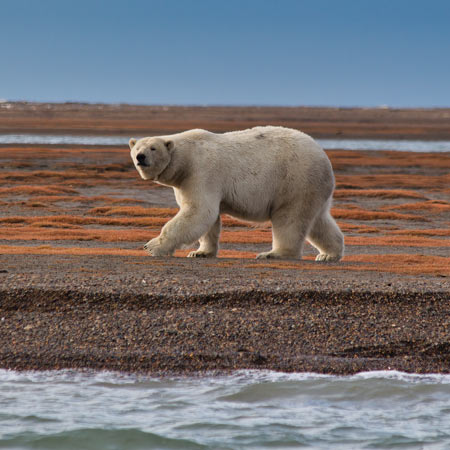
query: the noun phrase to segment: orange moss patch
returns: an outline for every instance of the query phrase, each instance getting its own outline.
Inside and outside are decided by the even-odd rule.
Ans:
[[[0,245],[0,253],[5,254],[13,254],[17,255],[24,254],[51,255],[110,255],[133,256],[145,256],[147,253],[142,249],[98,248],[62,247],[54,247],[49,245],[29,246],[16,246]],[[247,252],[242,252],[231,250],[221,250],[220,255],[225,258],[254,258],[257,253]],[[186,257],[190,250],[177,250],[174,256],[181,257]],[[221,264],[233,264],[225,261]],[[149,264],[153,259],[149,256]]]
[[[62,215],[58,216],[15,216],[0,218],[0,225],[3,224],[21,223],[25,224],[34,225],[41,222],[50,223],[57,227],[72,225],[100,225],[123,226],[159,227],[164,225],[168,219],[159,217],[139,218],[128,218],[124,219],[118,218],[86,217],[67,215]]]
[[[393,190],[383,189],[336,189],[334,193],[334,198],[362,197],[379,198],[384,199],[407,198],[415,198],[422,199],[426,198],[426,197],[414,191],[410,190],[392,189]]]
[[[385,272],[391,272],[414,275],[427,274],[450,276],[450,258],[428,255],[390,254],[392,255],[352,255],[345,258],[345,261],[375,264],[370,270]]]
[[[360,151],[338,150],[327,150],[326,152],[330,159],[335,170],[339,170],[344,169],[349,166],[374,167],[413,167],[450,168],[450,155],[447,153],[430,153],[387,151]]]
[[[23,186],[10,187],[6,188],[4,187],[0,188],[0,195],[49,195],[56,194],[77,193],[77,191],[71,188],[58,185],[34,186],[23,185]]]
[[[376,227],[364,225],[352,224],[341,222],[338,223],[338,224],[343,233],[347,232],[366,233],[377,233],[381,232],[381,229]]]
[[[293,270],[352,271],[364,271],[387,272],[411,275],[431,275],[450,276],[450,258],[437,256],[425,255],[395,254],[391,255],[352,255],[345,257],[344,263],[327,264],[311,262],[312,257],[304,258],[310,262],[294,261],[278,261],[244,264],[243,268],[270,269]],[[32,247],[0,245],[1,254],[19,255],[23,254],[46,255],[96,255],[141,256],[145,255],[145,251],[138,249],[94,248],[64,247],[55,247],[44,245]],[[229,250],[221,251],[221,257],[232,258],[254,258],[255,254],[250,252],[241,252]],[[208,264],[212,267],[227,267],[234,264],[224,261],[218,261]],[[188,250],[176,251],[175,256],[184,257],[188,254]],[[357,267],[347,263],[358,263]],[[149,265],[153,260],[149,258]]]
[[[436,256],[424,255],[392,254],[394,255],[351,255],[344,258],[344,263],[335,263],[331,264],[323,263],[309,263],[290,261],[274,261],[270,263],[255,263],[243,265],[247,268],[266,268],[286,270],[288,269],[303,270],[323,270],[353,271],[360,272],[367,271],[396,273],[410,275],[427,275],[450,276],[450,258]],[[359,266],[347,265],[353,262],[359,263]]]
[[[108,248],[89,248],[67,247],[54,247],[47,245],[33,247],[17,246],[10,246],[0,245],[0,253],[14,255],[23,255],[27,254],[38,255],[77,255],[81,256],[88,255],[104,255],[133,256],[142,256],[143,250],[116,249]]]
[[[410,203],[399,205],[394,205],[384,206],[383,209],[388,210],[418,210],[423,210],[440,213],[450,211],[450,203],[445,201],[435,200],[427,200],[429,201],[422,202]]]
[[[134,228],[118,229],[103,228],[99,229],[85,229],[80,226],[63,222],[57,223],[42,219],[34,221],[31,226],[12,226],[0,228],[0,239],[9,240],[50,240],[68,240],[114,242],[145,242],[159,234],[159,228],[149,229]],[[446,248],[450,247],[450,241],[432,238],[420,237],[418,232],[416,236],[400,234],[397,236],[368,237],[364,236],[349,236],[345,238],[346,245],[355,246],[382,246],[413,247],[439,247]],[[272,237],[270,230],[250,230],[248,231],[223,231],[219,240],[223,243],[232,243],[237,244],[241,243],[250,244],[271,243]],[[13,218],[5,218],[4,220],[11,219],[10,225],[14,225]]]
[[[160,231],[154,230],[130,229],[86,229],[70,227],[61,227],[58,229],[53,228],[52,225],[45,222],[41,222],[32,226],[0,228],[0,239],[7,240],[36,241],[48,241],[65,240],[88,241],[113,242],[135,242],[144,243],[158,235]]]
[[[392,212],[378,211],[370,211],[357,207],[353,207],[349,209],[332,208],[331,213],[335,219],[360,220],[397,220],[420,221],[428,221],[428,219],[421,216],[397,213]]]
[[[252,252],[235,250],[224,250],[224,249],[219,251],[219,256],[225,258],[235,258],[242,259],[255,258],[257,254],[256,252]]]
[[[38,221],[33,223],[33,227],[46,228],[51,228],[53,229],[58,228],[55,230],[56,232],[60,229],[82,229],[82,226],[71,224],[62,223],[58,223],[56,228],[54,222],[44,220],[40,222]],[[1,230],[0,228],[0,234],[1,232],[2,228]],[[26,228],[28,227],[23,227]],[[22,227],[21,230],[23,229]]]
[[[403,188],[423,188],[427,189],[438,188],[446,188],[450,183],[450,174],[438,176],[434,176],[411,174],[377,174],[373,175],[337,175],[336,178],[337,183],[336,184],[338,189],[357,189],[386,187]]]
[[[129,149],[125,146],[108,146],[107,148],[94,146],[88,146],[86,147],[75,145],[71,148],[63,147],[53,148],[39,147],[33,145],[29,147],[12,145],[9,147],[0,147],[0,157],[7,159],[11,158],[11,154],[16,158],[49,159],[53,161],[60,159],[72,158],[78,156],[84,157],[90,156],[99,158],[104,161],[106,156],[111,156],[115,157],[122,156],[129,159]]]
[[[347,245],[366,246],[398,246],[421,247],[450,247],[450,241],[410,236],[384,236],[380,237],[354,236],[346,236],[345,241]],[[258,230],[228,231],[226,230],[221,233],[220,241],[224,243],[232,243],[237,244],[242,243],[249,244],[272,243],[272,235],[271,230]],[[368,233],[377,232],[380,230],[367,227],[367,229],[362,228],[357,231],[360,233]]]
[[[64,182],[76,180],[81,180],[89,178],[94,178],[97,180],[104,178],[108,179],[113,178],[128,178],[135,177],[135,174],[130,171],[128,174],[120,171],[112,172],[105,172],[99,168],[95,169],[87,169],[86,166],[80,166],[79,170],[59,170],[61,171],[50,170],[24,171],[0,173],[0,180],[13,181],[21,181],[36,182],[36,181],[52,179],[53,182]]]
[[[109,216],[116,215],[141,217],[161,217],[170,218],[176,215],[179,210],[176,208],[156,208],[152,207],[148,208],[140,207],[133,207],[100,207],[94,208],[88,211],[91,214]],[[222,215],[221,218],[223,226],[234,227],[267,227],[267,224],[252,223],[238,220],[227,215]]]
[[[38,196],[34,198],[35,201],[48,202],[46,203],[67,202],[88,203],[95,202],[99,202],[115,204],[134,203],[144,203],[144,201],[130,198],[118,198],[106,196],[73,196],[65,195],[67,196],[59,195],[46,195],[44,196]]]
[[[222,225],[226,227],[240,227],[264,229],[271,226],[269,222],[249,222],[237,219],[230,216],[224,214],[224,215],[221,216]]]
[[[361,246],[379,246],[402,247],[406,246],[409,247],[440,247],[445,248],[450,247],[450,241],[430,238],[411,236],[403,236],[399,237],[395,236],[380,237],[348,236],[345,240],[346,245]]]
[[[450,229],[424,229],[420,230],[416,229],[410,229],[408,230],[399,230],[389,231],[389,234],[403,235],[414,236],[450,236]]]
[[[100,207],[94,208],[89,211],[90,214],[104,215],[105,216],[118,215],[140,217],[140,216],[147,217],[158,217],[171,218],[179,211],[175,208],[147,208],[135,206],[125,206],[123,207]]]
[[[268,243],[272,242],[272,235],[271,230],[257,230],[231,231],[223,230],[220,237],[221,242],[228,243]]]
[[[47,202],[45,203],[67,202],[82,202],[81,198],[82,199],[86,199],[86,201],[89,201],[89,197],[76,196],[66,195],[42,195],[34,197],[34,201]]]
[[[41,202],[35,201],[37,200],[31,200],[33,201],[28,201],[24,203],[25,206],[35,208],[48,208],[49,206],[50,205]]]

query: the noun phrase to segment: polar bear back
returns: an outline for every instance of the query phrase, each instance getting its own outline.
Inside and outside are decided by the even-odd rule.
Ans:
[[[219,134],[213,133],[203,130],[192,130],[168,137],[174,141],[179,161],[178,166],[189,165],[188,176],[180,190],[192,198],[194,191],[200,191],[212,201],[219,199],[221,212],[228,213],[244,219],[258,221],[268,220],[272,211],[284,203],[293,203],[300,195],[305,204],[325,203],[331,196],[334,188],[334,177],[329,159],[319,145],[309,136],[299,131],[287,128],[267,126]],[[183,193],[179,191],[177,198],[182,199]]]

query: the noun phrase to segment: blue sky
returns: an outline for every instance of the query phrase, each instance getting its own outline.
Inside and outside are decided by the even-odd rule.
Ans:
[[[450,107],[450,0],[440,0],[138,0],[0,0],[0,98],[11,100],[50,101],[78,101],[115,103],[213,105],[305,105],[344,106]]]

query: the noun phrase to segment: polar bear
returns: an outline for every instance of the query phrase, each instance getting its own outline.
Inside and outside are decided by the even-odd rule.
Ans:
[[[343,234],[330,214],[330,209],[335,182],[331,163],[323,150],[310,136],[297,130],[280,127],[266,126],[220,134],[199,129],[195,129],[172,135],[130,139],[129,144],[132,159],[139,174],[145,180],[151,180],[163,185],[173,187],[180,210],[162,229],[159,236],[149,241],[144,247],[151,256],[170,256],[178,247],[198,241],[200,245],[198,249],[189,253],[188,257],[213,257],[217,256],[222,213],[248,221],[264,222],[270,220],[272,224],[272,247],[270,251],[258,254],[257,258],[300,259],[305,238],[319,251],[316,261],[339,261],[345,251]]]

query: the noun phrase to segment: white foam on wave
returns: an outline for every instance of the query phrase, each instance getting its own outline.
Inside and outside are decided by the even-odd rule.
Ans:
[[[105,382],[119,384],[135,383],[137,380],[137,375],[119,372],[107,371],[79,370],[67,369],[60,370],[30,371],[19,371],[7,369],[0,369],[0,382],[33,383],[62,382],[71,382],[75,383],[79,382],[100,383]]]
[[[441,374],[437,373],[427,374],[407,373],[394,370],[388,370],[384,371],[380,371],[362,372],[349,377],[351,379],[368,379],[366,380],[375,379],[382,379],[395,380],[402,381],[410,383],[427,383],[427,382],[431,383],[450,384],[450,374]]]
[[[352,375],[332,375],[306,372],[290,373],[255,369],[239,370],[227,375],[216,375],[208,373],[191,377],[181,376],[155,377],[150,375],[134,374],[112,371],[78,370],[67,369],[61,370],[33,371],[20,371],[5,369],[0,369],[0,382],[33,383],[43,383],[51,381],[58,382],[67,382],[108,383],[121,385],[152,381],[192,381],[207,380],[223,384],[244,383],[293,382],[319,380],[373,380],[378,379],[395,380],[410,383],[429,383],[450,384],[450,374],[425,374],[409,373],[392,370],[362,372]]]
[[[305,381],[326,379],[331,381],[334,380],[364,380],[379,379],[394,380],[412,383],[429,383],[450,384],[450,374],[438,374],[440,373],[426,374],[409,373],[393,370],[386,370],[362,372],[352,375],[333,375],[313,373],[289,373],[261,370],[242,370],[235,373],[231,376],[263,382]]]

